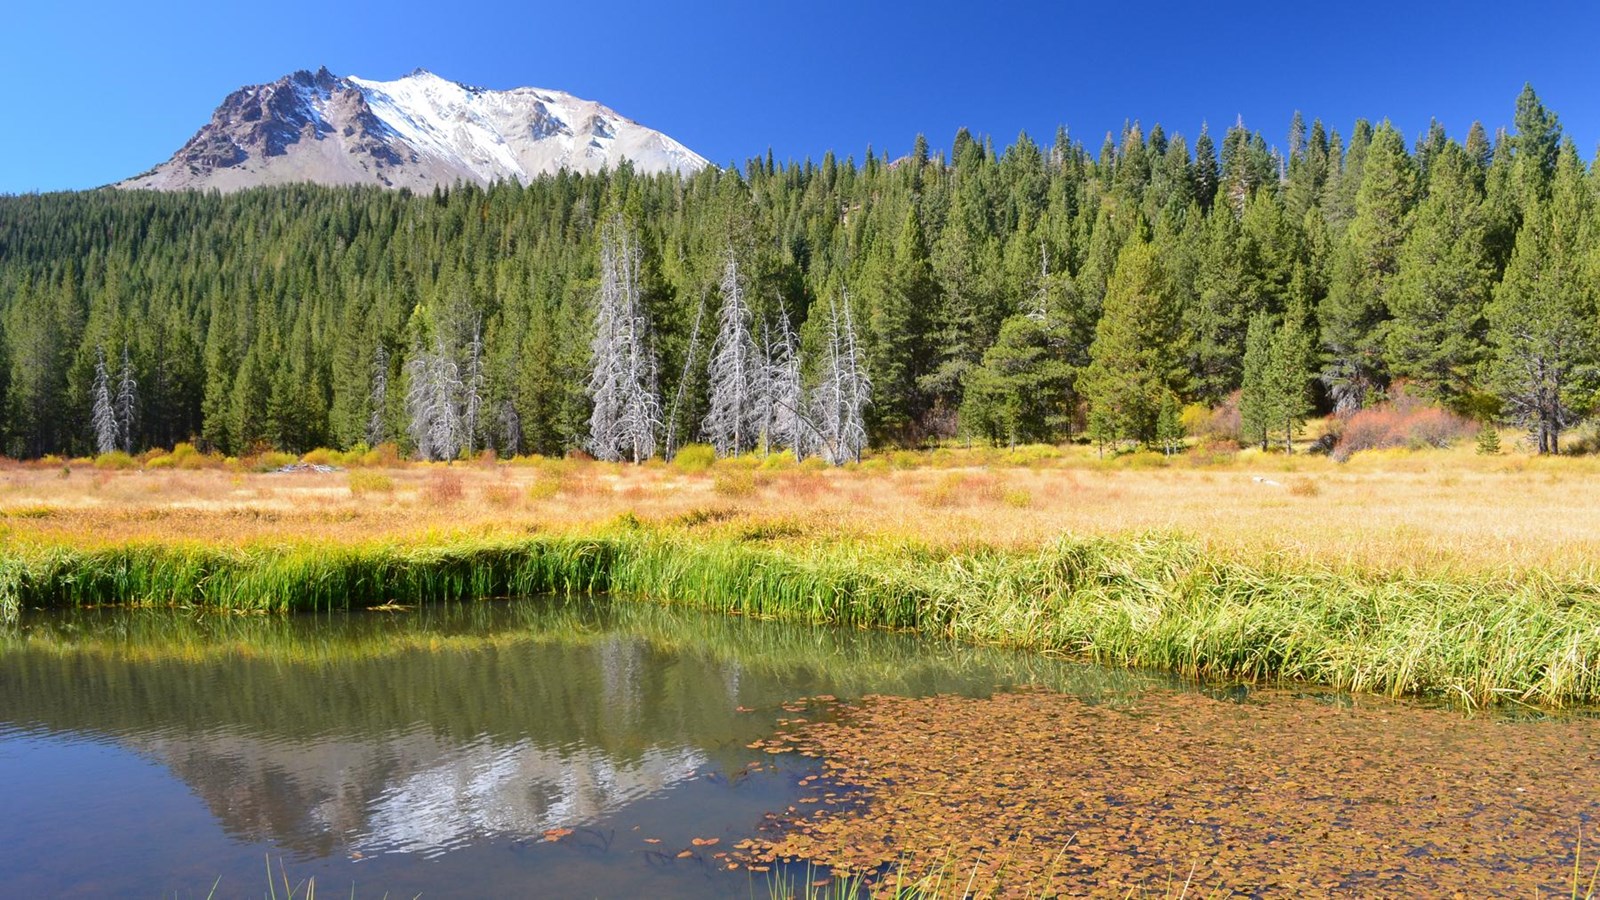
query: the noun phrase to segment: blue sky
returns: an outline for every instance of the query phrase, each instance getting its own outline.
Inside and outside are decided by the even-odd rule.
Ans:
[[[166,159],[203,123],[227,92],[305,67],[388,80],[420,66],[451,79],[498,89],[527,85],[561,89],[602,102],[721,163],[773,150],[780,159],[861,154],[868,145],[900,156],[921,131],[940,149],[962,125],[1007,145],[1023,129],[1044,142],[1061,123],[1092,148],[1129,118],[1193,136],[1203,119],[1220,128],[1239,116],[1280,146],[1296,108],[1346,133],[1355,117],[1388,118],[1413,137],[1435,116],[1459,139],[1474,118],[1509,127],[1514,97],[1530,80],[1589,159],[1600,136],[1600,69],[1596,65],[1600,4],[1572,3],[1405,2],[1271,3],[868,3],[561,3],[474,1],[454,3],[199,3],[182,0],[153,4],[22,0],[0,15],[0,192],[88,188],[134,174]]]

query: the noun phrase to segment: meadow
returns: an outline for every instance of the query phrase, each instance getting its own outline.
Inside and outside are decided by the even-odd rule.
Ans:
[[[838,470],[777,456],[714,461],[693,447],[672,464],[616,465],[583,460],[526,458],[437,464],[405,463],[386,453],[307,455],[333,471],[277,471],[289,458],[223,460],[192,453],[7,464],[0,471],[0,602],[15,607],[128,602],[260,610],[399,603],[551,591],[607,591],[747,615],[895,628],[1213,678],[1310,681],[1348,689],[1439,695],[1470,704],[1512,701],[1557,706],[1600,701],[1600,624],[1593,551],[1600,539],[1600,460],[1584,457],[1478,456],[1471,449],[1364,451],[1341,463],[1319,456],[1195,450],[1171,458],[1150,452],[1103,458],[1088,446],[890,452]]]

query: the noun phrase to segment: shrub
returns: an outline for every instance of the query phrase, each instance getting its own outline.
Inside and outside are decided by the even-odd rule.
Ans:
[[[761,463],[761,469],[768,471],[783,471],[794,468],[797,464],[796,460],[792,452],[788,450],[783,450],[767,456]]]
[[[908,450],[896,450],[889,454],[888,459],[891,466],[897,469],[913,469],[917,467],[921,458],[918,453]]]
[[[124,470],[137,468],[137,461],[128,454],[122,451],[112,451],[95,457],[93,463],[94,468],[102,470]]]
[[[1192,404],[1184,408],[1179,417],[1185,432],[1204,443],[1208,441],[1230,441],[1236,443],[1241,442],[1242,422],[1238,410],[1239,392],[1235,391],[1219,406],[1210,408],[1197,404]]]
[[[1169,458],[1161,453],[1148,450],[1139,450],[1118,458],[1128,468],[1138,470],[1146,470],[1164,468],[1169,465]]]
[[[548,475],[542,474],[530,484],[526,491],[528,499],[535,502],[550,499],[557,495],[562,487],[562,481],[559,475]]]
[[[702,472],[712,467],[716,462],[716,452],[711,446],[704,444],[691,443],[679,448],[673,458],[673,465],[683,472]]]
[[[1211,439],[1200,444],[1188,454],[1188,462],[1195,467],[1200,467],[1224,464],[1232,461],[1239,453],[1241,448],[1236,441],[1225,439]]]
[[[1008,506],[1019,509],[1031,507],[1033,500],[1032,495],[1029,491],[1019,488],[1007,488],[1002,491],[1002,501]]]
[[[337,458],[336,451],[326,448],[316,448],[304,454],[300,461],[308,465],[320,465],[331,466],[340,464],[342,459]]]
[[[300,460],[294,455],[282,452],[269,450],[243,460],[244,466],[251,471],[260,472],[271,472],[296,463]]]
[[[1363,450],[1402,448],[1418,449],[1447,447],[1472,434],[1476,426],[1471,421],[1436,406],[1426,405],[1406,396],[1401,392],[1396,400],[1355,412],[1344,420],[1342,430],[1332,453],[1334,459],[1342,461]]]
[[[221,464],[221,460],[201,453],[189,442],[181,442],[175,445],[170,455],[174,466],[181,469],[192,470],[214,467]]]
[[[176,457],[170,454],[160,454],[147,459],[145,463],[145,468],[149,470],[164,470],[173,468],[177,462]]]
[[[371,467],[396,467],[400,464],[401,459],[397,445],[391,442],[384,442],[363,454],[361,458],[361,465]]]
[[[392,494],[394,487],[393,480],[387,476],[376,472],[362,471],[350,471],[348,478],[349,489],[353,497],[358,497],[371,493],[381,493]]]

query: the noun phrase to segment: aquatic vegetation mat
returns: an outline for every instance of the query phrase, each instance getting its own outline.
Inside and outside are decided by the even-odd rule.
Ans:
[[[1150,691],[1122,705],[1098,705],[1046,691],[1023,691],[988,698],[871,696],[855,704],[816,703],[760,749],[769,752],[795,751],[824,760],[814,791],[767,823],[765,838],[742,848],[748,865],[804,860],[845,872],[879,873],[891,887],[894,872],[940,872],[999,896],[1173,894],[1187,882],[1193,895],[1528,896],[1569,893],[1580,828],[1586,843],[1600,808],[1600,723],[1590,719],[1486,724],[1449,711],[1369,699],[1299,698],[1284,693],[1233,694],[1238,703],[1190,693]]]

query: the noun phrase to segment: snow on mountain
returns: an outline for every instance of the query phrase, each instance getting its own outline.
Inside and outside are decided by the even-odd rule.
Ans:
[[[235,190],[259,185],[310,181],[329,184],[374,184],[421,189],[463,181],[483,184],[514,179],[523,182],[564,169],[585,173],[616,167],[626,158],[642,173],[693,173],[709,163],[675,140],[624,117],[604,105],[558,91],[530,88],[496,91],[459,84],[420,69],[391,82],[334,76],[324,68],[315,73],[300,71],[272,83],[243,88],[227,96],[208,123],[168,161],[117,186],[126,188]]]

